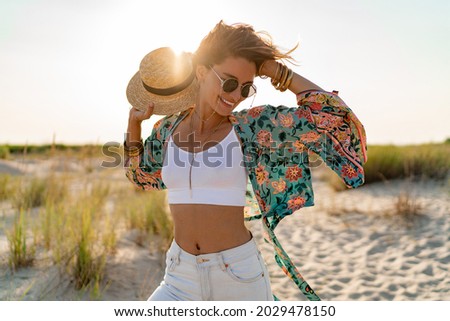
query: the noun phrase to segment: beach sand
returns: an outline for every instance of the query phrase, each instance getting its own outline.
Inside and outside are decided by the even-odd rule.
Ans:
[[[389,184],[379,183],[339,193],[334,193],[326,183],[317,181],[314,185],[317,206],[300,210],[282,221],[276,231],[282,245],[294,262],[305,279],[323,300],[450,300],[450,206],[448,186],[433,182],[415,184],[409,195],[424,211],[415,218],[403,218],[395,215],[395,204],[399,194],[406,189],[411,189],[411,182],[397,181]],[[274,293],[282,300],[306,300],[291,281],[285,278],[272,258],[272,251],[269,245],[260,243],[271,274]]]
[[[334,192],[316,168],[313,182],[316,206],[303,209],[284,219],[276,229],[279,240],[305,279],[323,300],[450,300],[450,191],[448,182],[423,181],[413,182],[402,180],[367,185],[356,189],[339,192]],[[75,291],[71,280],[40,253],[34,265],[12,273],[7,264],[8,245],[5,232],[12,221],[13,212],[8,202],[1,202],[0,207],[0,300],[88,300],[93,298],[89,292]],[[164,255],[137,245],[133,240],[133,233],[129,231],[120,234],[116,253],[108,258],[105,271],[105,280],[101,289],[100,300],[145,300],[158,285],[163,276]],[[306,300],[295,285],[274,262],[272,246],[262,241],[260,220],[248,223],[267,263],[270,274],[273,292],[281,300]],[[38,171],[42,173],[51,166],[45,162],[30,163],[25,167],[12,161],[0,161],[0,172],[20,175]],[[396,205],[400,195],[407,195],[414,207],[420,208],[420,213],[411,217],[407,215],[398,215]],[[122,181],[123,170],[113,169],[110,176]],[[74,165],[73,171],[80,170]]]

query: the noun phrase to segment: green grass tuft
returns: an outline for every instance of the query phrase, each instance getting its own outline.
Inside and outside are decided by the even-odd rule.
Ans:
[[[19,268],[24,267],[31,266],[35,258],[35,245],[30,245],[27,239],[27,222],[24,211],[25,210],[21,209],[16,217],[12,228],[7,234],[7,239],[9,246],[9,258],[8,260],[10,268],[15,271]]]

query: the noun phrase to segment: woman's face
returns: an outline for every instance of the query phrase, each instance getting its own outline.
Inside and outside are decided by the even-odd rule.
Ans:
[[[233,110],[246,98],[241,95],[242,85],[253,84],[254,78],[256,74],[256,65],[252,62],[240,57],[230,57],[220,64],[213,65],[209,68],[202,66],[198,67],[197,74],[200,83],[199,102],[202,107],[207,107],[211,108],[221,115],[225,116],[230,115]],[[234,91],[227,93],[222,88],[222,82],[232,77],[238,81],[238,86]]]

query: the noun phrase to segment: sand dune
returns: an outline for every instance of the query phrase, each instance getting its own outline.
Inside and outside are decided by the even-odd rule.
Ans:
[[[279,238],[286,251],[290,254],[303,276],[321,297],[326,300],[450,300],[450,206],[448,186],[430,182],[415,185],[411,195],[423,209],[421,214],[414,218],[403,219],[395,216],[393,206],[399,193],[405,190],[407,182],[398,181],[388,186],[384,183],[376,184],[341,193],[334,193],[323,181],[315,184],[317,206],[299,211],[292,216],[285,219],[278,227]],[[269,246],[261,243],[272,276],[274,292],[283,300],[304,300],[304,298],[291,283],[279,273],[278,268],[271,258],[272,254]],[[252,224],[257,230],[259,224]]]
[[[430,181],[418,182],[398,181],[368,185],[357,189],[336,193],[318,176],[314,183],[316,206],[300,210],[280,223],[276,231],[280,241],[312,288],[325,300],[450,300],[450,196],[448,183]],[[4,229],[10,222],[11,210],[4,201],[0,207],[0,300],[89,300],[89,294],[75,291],[70,279],[61,275],[48,259],[37,260],[35,266],[19,270],[13,275],[7,267],[7,243]],[[122,233],[118,243],[116,254],[108,258],[102,300],[145,300],[158,285],[163,275],[164,257],[135,244],[130,233]],[[258,243],[269,268],[274,293],[282,300],[306,300],[291,280],[287,278],[276,265],[271,247],[262,241],[260,221],[248,223]],[[415,206],[422,208],[420,214],[412,217],[396,215],[395,205],[400,195],[406,193]],[[27,172],[32,164],[25,169],[13,163],[1,162],[0,171],[16,174]],[[123,176],[119,168],[110,175],[116,180]],[[52,167],[45,163],[41,171]]]

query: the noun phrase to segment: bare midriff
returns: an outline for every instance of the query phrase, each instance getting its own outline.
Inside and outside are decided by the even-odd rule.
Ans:
[[[187,252],[194,255],[213,253],[233,248],[246,243],[251,239],[251,234],[244,224],[243,210],[244,206],[231,206],[200,204],[170,204],[170,208],[174,224],[174,236],[175,240],[180,247]]]
[[[251,234],[244,224],[244,206],[233,206],[202,204],[169,204],[174,224],[174,236],[175,240],[180,247],[187,252],[194,255],[214,253],[233,248],[246,243],[251,239]],[[203,135],[195,134],[195,145],[188,135],[191,132],[188,117],[175,128],[172,136],[177,146],[192,153],[207,149],[221,141],[226,137],[232,128],[232,124],[228,121],[224,122],[212,136],[207,133]],[[209,144],[205,144],[207,140]]]

